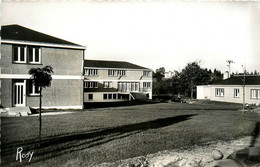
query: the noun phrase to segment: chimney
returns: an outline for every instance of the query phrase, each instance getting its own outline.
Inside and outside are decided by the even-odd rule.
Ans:
[[[226,71],[223,76],[223,78],[224,80],[229,78],[229,73],[230,72]]]

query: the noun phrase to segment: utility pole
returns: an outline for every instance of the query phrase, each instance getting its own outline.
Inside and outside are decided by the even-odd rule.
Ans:
[[[236,63],[232,60],[227,60],[226,62],[229,64],[227,65],[229,68],[228,74],[228,78],[230,78],[231,67],[231,63]]]

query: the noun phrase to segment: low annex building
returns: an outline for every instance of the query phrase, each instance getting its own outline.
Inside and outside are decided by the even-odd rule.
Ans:
[[[0,104],[4,107],[21,107],[26,106],[28,107],[39,108],[39,88],[33,84],[28,73],[29,69],[38,67],[41,68],[47,65],[53,67],[54,72],[52,76],[53,79],[50,87],[43,90],[43,95],[42,102],[43,108],[70,108],[79,109],[83,108],[83,63],[85,47],[74,43],[32,30],[28,28],[17,25],[8,25],[2,26],[1,33],[1,46],[0,69],[0,91],[1,99]]]
[[[148,99],[146,98],[152,99],[152,70],[144,67],[127,62],[119,61],[90,60],[84,60],[84,102],[108,102],[127,101],[133,99]]]
[[[244,80],[244,76],[242,75],[238,75],[218,82],[214,84],[208,85],[201,85],[197,86],[197,99],[209,99],[215,101],[229,102],[236,103],[243,103],[243,98],[245,98],[245,103],[259,105],[260,103],[260,76],[258,75],[245,76],[245,82]]]

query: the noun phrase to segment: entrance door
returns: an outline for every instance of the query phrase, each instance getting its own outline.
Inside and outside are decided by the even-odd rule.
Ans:
[[[14,106],[25,106],[25,96],[26,98],[25,91],[25,82],[15,82],[14,85],[13,93],[14,97],[13,95],[14,98],[13,103],[14,101]]]

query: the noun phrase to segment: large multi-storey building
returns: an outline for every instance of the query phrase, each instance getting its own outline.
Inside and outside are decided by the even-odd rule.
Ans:
[[[152,99],[152,70],[131,63],[118,61],[89,60],[84,60],[84,102],[108,102],[125,101],[133,99],[146,98]]]
[[[43,108],[83,108],[83,76],[82,72],[85,47],[32,30],[18,25],[10,25],[6,26],[2,26],[1,35],[0,77],[1,81],[0,86],[0,104],[4,107],[28,106],[37,108],[39,105],[39,88],[33,84],[28,73],[29,69],[38,67],[41,68],[47,65],[52,66],[54,71],[52,78],[51,86],[43,90],[43,95],[42,102]]]

